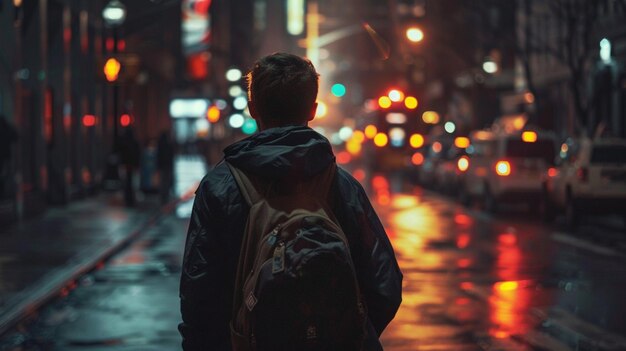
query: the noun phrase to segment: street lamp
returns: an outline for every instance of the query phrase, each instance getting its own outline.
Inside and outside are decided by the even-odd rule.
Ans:
[[[416,27],[411,27],[406,30],[406,36],[409,41],[416,43],[421,42],[424,38],[424,34],[422,30],[420,28]]]
[[[102,12],[102,16],[107,26],[112,27],[116,27],[120,25],[125,21],[126,15],[126,8],[123,3],[118,0],[111,0],[104,8]]]
[[[498,65],[492,58],[488,57],[486,57],[482,65],[483,70],[487,73],[489,74],[493,74],[497,72],[499,68],[498,69]]]
[[[118,52],[118,33],[117,28],[124,23],[126,16],[126,8],[124,4],[118,0],[112,0],[103,8],[102,15],[103,19],[107,27],[112,28],[113,32],[113,55],[116,56]],[[117,83],[115,78],[115,81],[111,81],[113,84],[113,115],[114,119],[113,128],[113,146],[115,149],[118,133],[118,113],[119,115],[118,107],[119,93]],[[119,61],[115,58],[115,62],[119,65]],[[116,73],[119,73],[119,66]],[[117,74],[115,74],[115,75],[117,79]]]

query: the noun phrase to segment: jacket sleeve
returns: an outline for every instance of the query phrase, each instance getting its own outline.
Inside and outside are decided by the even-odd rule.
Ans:
[[[227,321],[229,320],[230,308],[224,301],[231,301],[232,297],[227,298],[223,282],[226,278],[224,274],[225,269],[220,269],[223,265],[223,252],[219,248],[219,243],[215,238],[215,231],[219,231],[219,213],[214,213],[208,204],[207,194],[202,191],[202,184],[197,191],[187,235],[181,275],[180,290],[180,302],[182,321],[179,325],[179,330],[183,338],[182,347],[184,351],[207,350],[224,350],[230,346],[224,345],[230,338]]]
[[[346,233],[351,241],[353,256],[362,291],[366,301],[368,310],[368,316],[379,336],[394,317],[400,305],[402,298],[402,281],[403,277],[398,265],[391,243],[379,218],[372,206],[364,190],[357,181],[348,176],[350,181],[342,187],[343,199],[348,205],[344,210],[342,217],[345,224],[351,233]]]

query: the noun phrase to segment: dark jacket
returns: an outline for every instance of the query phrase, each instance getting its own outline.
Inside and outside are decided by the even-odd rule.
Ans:
[[[181,309],[183,322],[178,326],[183,338],[183,350],[231,350],[229,324],[231,318],[234,283],[240,247],[249,208],[242,196],[232,175],[226,164],[221,162],[205,176],[197,190],[186,243],[180,289]],[[400,304],[402,275],[397,264],[391,244],[361,185],[345,170],[339,168],[331,192],[331,205],[336,216],[348,238],[360,285],[367,304],[370,330],[369,350],[382,350],[377,338],[394,316]],[[294,126],[269,129],[225,148],[225,160],[246,172],[268,178],[289,180],[310,178],[322,172],[335,159],[330,144],[325,138],[308,127]]]

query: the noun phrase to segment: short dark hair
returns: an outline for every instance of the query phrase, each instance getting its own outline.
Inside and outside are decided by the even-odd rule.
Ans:
[[[319,84],[318,79],[319,75],[311,62],[307,59],[296,55],[285,53],[274,53],[258,60],[247,75],[248,85],[248,98],[254,105],[257,115],[263,122],[278,125],[298,124],[307,121],[315,103],[317,96]]]

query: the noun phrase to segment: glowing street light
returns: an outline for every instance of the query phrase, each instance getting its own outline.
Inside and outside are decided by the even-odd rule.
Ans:
[[[496,62],[495,62],[490,58],[486,58],[482,66],[483,69],[486,73],[491,74],[496,73],[498,70],[498,66]]]
[[[600,42],[600,57],[603,63],[610,63],[611,61],[611,43],[607,38],[603,38]]]
[[[117,28],[123,24],[126,18],[126,8],[124,4],[118,0],[112,0],[107,3],[102,12],[102,17],[107,27],[112,28],[113,32],[113,55],[117,54],[118,50],[118,33]],[[111,82],[117,80],[121,65],[117,59],[110,58],[105,65],[105,75],[108,81]],[[113,104],[113,116],[117,117],[119,113],[118,109],[119,101],[119,90],[117,84],[112,86]],[[115,145],[118,134],[118,124],[116,120],[113,124],[113,145]],[[130,125],[130,116],[127,120]],[[125,120],[121,120],[122,124],[123,124]]]
[[[403,92],[397,89],[393,89],[389,91],[388,95],[389,99],[393,102],[399,102],[403,100],[404,98],[404,96]]]
[[[235,82],[242,78],[242,71],[236,68],[230,68],[226,73],[226,79],[231,82]]]
[[[424,35],[423,31],[419,28],[415,27],[411,27],[407,29],[406,34],[407,39],[412,42],[416,43],[420,42],[424,39]]]
[[[112,0],[105,6],[102,12],[102,16],[108,26],[113,27],[121,25],[125,21],[126,15],[126,8],[123,3],[118,0]]]

